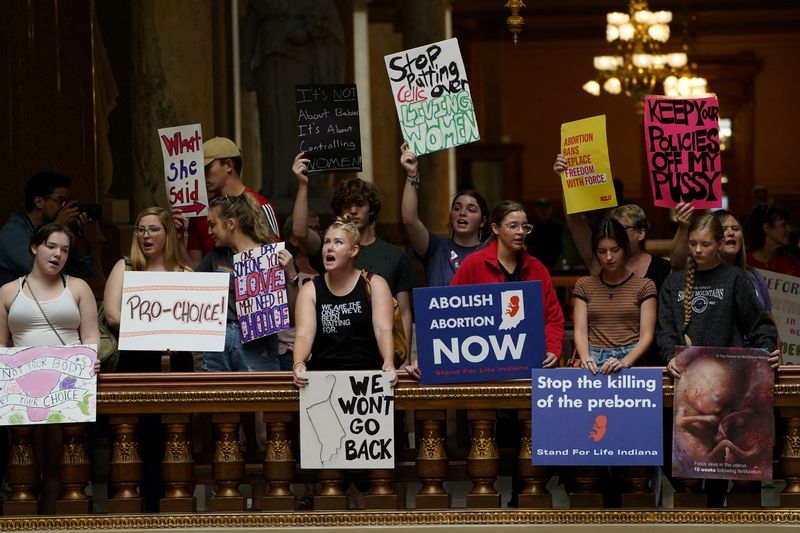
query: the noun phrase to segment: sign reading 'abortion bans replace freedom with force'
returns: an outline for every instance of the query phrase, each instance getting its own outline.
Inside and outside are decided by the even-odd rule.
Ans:
[[[243,343],[273,334],[290,327],[289,311],[284,270],[278,260],[278,252],[284,248],[284,242],[265,245],[233,255],[235,282],[236,309]]]
[[[200,123],[182,126],[158,129],[158,133],[164,161],[164,167],[167,197],[171,208],[181,211],[187,217],[207,216],[208,210],[208,201],[204,170],[203,141]]]
[[[397,110],[403,137],[411,152],[420,155],[473,142],[480,139],[468,82],[457,39],[453,38],[428,45],[385,56],[385,61]]]
[[[561,175],[566,209],[569,214],[617,206],[608,152],[606,132],[606,116],[602,115],[562,124],[561,129],[561,153],[566,158],[568,167]]]
[[[308,384],[300,389],[299,417],[300,421],[301,467],[306,469],[351,468],[394,468],[394,395],[389,373],[371,371],[337,372],[307,372]]]
[[[310,172],[351,171],[362,171],[362,163],[358,101],[356,84],[340,85],[296,85],[296,102],[298,121],[298,134],[300,151],[310,160],[308,167]]]
[[[690,203],[696,208],[720,208],[722,204],[722,174],[718,123],[719,105],[716,96],[699,98],[677,99],[647,95],[644,99],[644,121],[646,152],[655,206],[674,207],[680,202]]]
[[[431,384],[488,381],[529,378],[532,366],[540,366],[545,357],[545,346],[542,289],[540,280],[510,283],[441,287],[416,288],[413,296],[417,328],[418,361],[421,372],[421,384]]]
[[[535,422],[532,427],[532,463],[536,465],[663,465],[662,416],[662,369],[624,369],[617,373],[592,375],[587,369],[533,369],[532,374],[532,418]]]

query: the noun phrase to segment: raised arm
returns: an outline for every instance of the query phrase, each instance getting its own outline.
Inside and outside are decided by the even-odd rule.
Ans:
[[[670,246],[670,256],[671,270],[676,271],[685,269],[689,251],[688,246],[688,230],[694,210],[694,208],[691,204],[680,202],[675,209],[675,214],[678,222],[678,226]]]
[[[418,216],[418,198],[417,189],[419,182],[418,160],[416,154],[408,150],[407,143],[403,143],[400,148],[401,155],[400,162],[404,169],[406,174],[401,206],[401,215],[408,237],[417,256],[424,257],[427,253],[430,239],[428,230]]]
[[[579,214],[567,214],[566,217],[567,226],[571,234],[577,250],[588,269],[593,272],[597,269],[597,264],[592,250],[591,241],[592,231],[589,225],[583,216]],[[559,153],[556,158],[553,168],[554,172],[561,177],[561,173],[565,171],[568,167],[566,159],[563,155]]]
[[[309,159],[303,157],[304,152],[297,154],[293,162],[292,171],[297,179],[298,183],[298,187],[293,209],[293,215],[292,233],[300,242],[310,256],[315,256],[319,255],[321,247],[321,242],[319,234],[315,231],[308,231],[308,191],[309,179],[307,174],[308,170]]]

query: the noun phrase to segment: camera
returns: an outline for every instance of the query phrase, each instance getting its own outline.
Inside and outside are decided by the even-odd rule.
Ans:
[[[102,206],[99,204],[78,204],[77,208],[80,213],[84,213],[91,220],[100,220],[102,213]]]

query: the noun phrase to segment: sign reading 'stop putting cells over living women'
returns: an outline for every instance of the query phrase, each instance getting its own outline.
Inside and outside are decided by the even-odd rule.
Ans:
[[[414,289],[414,301],[417,330],[418,361],[421,372],[421,384],[431,384],[488,381],[508,379],[529,378],[532,366],[540,366],[545,357],[545,340],[541,281],[522,282]]]

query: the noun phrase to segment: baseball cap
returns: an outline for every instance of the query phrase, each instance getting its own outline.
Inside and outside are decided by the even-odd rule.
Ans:
[[[230,158],[241,157],[241,152],[235,143],[228,138],[220,137],[215,137],[208,140],[203,143],[204,162],[204,166],[209,165],[213,160],[220,159],[226,159]]]

